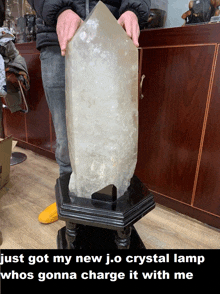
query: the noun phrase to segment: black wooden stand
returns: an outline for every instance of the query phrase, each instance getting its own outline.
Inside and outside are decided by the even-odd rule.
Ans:
[[[68,187],[70,175],[66,175],[58,178],[55,189],[56,193],[56,197],[59,219],[66,221],[66,226],[58,231],[57,242],[58,249],[146,249],[133,225],[136,222],[149,212],[155,207],[153,196],[137,177],[133,176],[130,186],[123,196],[116,200],[113,195],[113,200],[107,195],[100,193],[96,193],[92,196],[92,200],[75,196],[69,192]]]

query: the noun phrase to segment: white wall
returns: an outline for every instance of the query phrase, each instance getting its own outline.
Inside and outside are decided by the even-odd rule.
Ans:
[[[190,0],[168,0],[168,11],[167,18],[166,22],[165,27],[169,28],[170,27],[179,27],[183,25],[184,24],[184,20],[181,18],[182,14],[188,10],[189,10],[189,4]]]

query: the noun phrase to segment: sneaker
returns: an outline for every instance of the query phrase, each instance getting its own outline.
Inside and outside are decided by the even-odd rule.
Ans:
[[[56,202],[47,207],[44,211],[39,214],[38,218],[39,222],[45,224],[49,224],[54,222],[58,220],[58,215],[57,211]]]

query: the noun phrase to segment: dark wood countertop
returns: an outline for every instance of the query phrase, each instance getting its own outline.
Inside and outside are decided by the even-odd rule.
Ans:
[[[179,27],[172,28],[152,29],[142,30],[139,39],[140,47],[144,48],[145,47],[173,46],[178,45],[186,45],[191,44],[189,45],[197,44],[195,45],[201,44],[220,43],[220,23],[210,23],[208,24],[204,24],[190,25]],[[216,31],[219,31],[219,34],[216,34]]]

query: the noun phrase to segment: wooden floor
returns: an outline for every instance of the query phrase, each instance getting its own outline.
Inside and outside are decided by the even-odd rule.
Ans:
[[[3,243],[0,249],[56,249],[56,241],[57,231],[65,225],[63,221],[58,221],[49,225],[43,225],[38,222],[38,215],[42,210],[55,201],[55,196],[54,189],[55,181],[58,176],[58,165],[53,161],[27,150],[16,147],[15,151],[22,152],[27,154],[27,160],[20,164],[11,167],[10,181],[4,188],[0,190],[0,227],[3,237]],[[220,249],[220,231],[174,211],[161,206],[157,205],[155,209],[135,224],[136,228],[146,247],[150,249]]]

